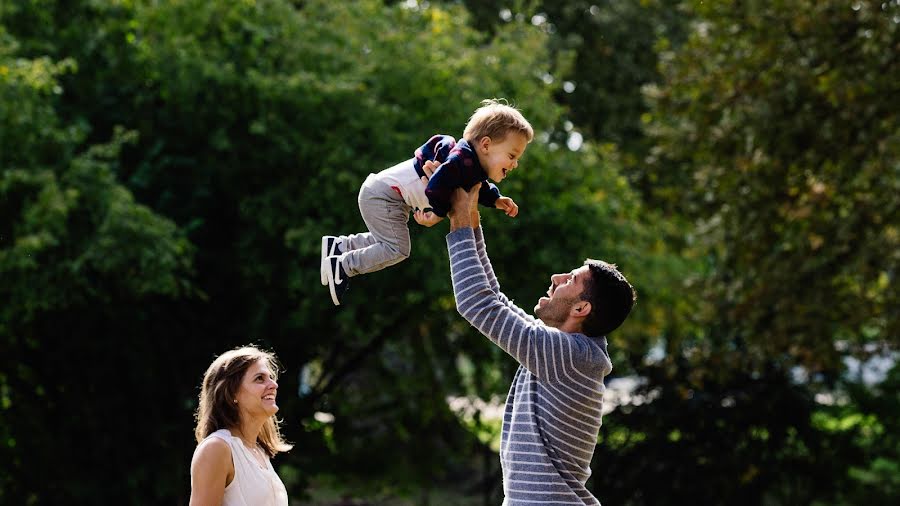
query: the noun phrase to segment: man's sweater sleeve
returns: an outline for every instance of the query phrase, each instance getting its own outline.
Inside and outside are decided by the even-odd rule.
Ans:
[[[581,369],[589,368],[596,350],[587,337],[580,334],[569,334],[544,325],[530,317],[523,316],[524,312],[500,295],[496,277],[492,285],[493,270],[487,271],[485,265],[489,265],[486,255],[484,263],[480,256],[474,230],[470,228],[462,228],[448,234],[447,238],[452,280],[457,309],[461,315],[482,333],[543,381],[557,382],[562,379],[585,374]]]
[[[492,291],[497,295],[498,299],[523,318],[529,323],[535,323],[536,319],[517,306],[500,291],[499,282],[495,274],[486,251],[486,245],[483,234],[483,228],[480,226],[474,229],[474,235],[477,253]]]

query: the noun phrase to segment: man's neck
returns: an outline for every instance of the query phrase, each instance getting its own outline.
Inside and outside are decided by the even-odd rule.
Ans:
[[[582,333],[581,322],[577,319],[570,317],[564,321],[558,324],[549,324],[545,322],[548,326],[556,328],[562,332],[571,333]]]

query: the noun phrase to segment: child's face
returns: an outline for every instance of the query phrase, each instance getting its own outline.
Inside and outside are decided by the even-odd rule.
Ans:
[[[524,153],[528,143],[526,136],[518,132],[512,132],[499,142],[495,142],[489,137],[484,137],[478,141],[476,149],[480,163],[487,173],[489,179],[497,183],[501,182],[510,172],[518,166],[518,160]]]

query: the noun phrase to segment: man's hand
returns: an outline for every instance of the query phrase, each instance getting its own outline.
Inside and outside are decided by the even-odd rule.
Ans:
[[[460,188],[456,188],[451,197],[451,208],[448,214],[450,221],[450,228],[451,232],[460,228],[474,228],[478,226],[480,222],[480,216],[478,210],[478,201],[480,188],[482,183],[477,183],[468,192]]]
[[[414,213],[413,217],[417,223],[423,226],[430,227],[442,221],[444,218],[437,215],[430,211],[417,210]]]
[[[431,211],[416,210],[413,216],[415,221],[419,224],[426,227],[431,227],[443,220],[443,217],[438,216]],[[431,177],[440,165],[437,161],[427,160],[423,165],[423,171],[426,175],[419,178],[426,187]]]
[[[504,211],[506,215],[513,218],[517,216],[518,212],[518,207],[516,203],[511,198],[507,197],[499,197],[495,203],[495,207]]]

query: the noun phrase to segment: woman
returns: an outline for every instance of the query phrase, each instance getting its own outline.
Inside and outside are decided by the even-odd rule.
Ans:
[[[271,464],[270,459],[278,453],[290,450],[292,446],[286,443],[280,434],[276,400],[278,385],[276,381],[277,360],[274,355],[252,347],[243,347],[225,353],[214,360],[204,375],[196,418],[197,422],[195,433],[198,444],[191,463],[191,506],[219,505],[228,506],[288,506],[286,489]]]

